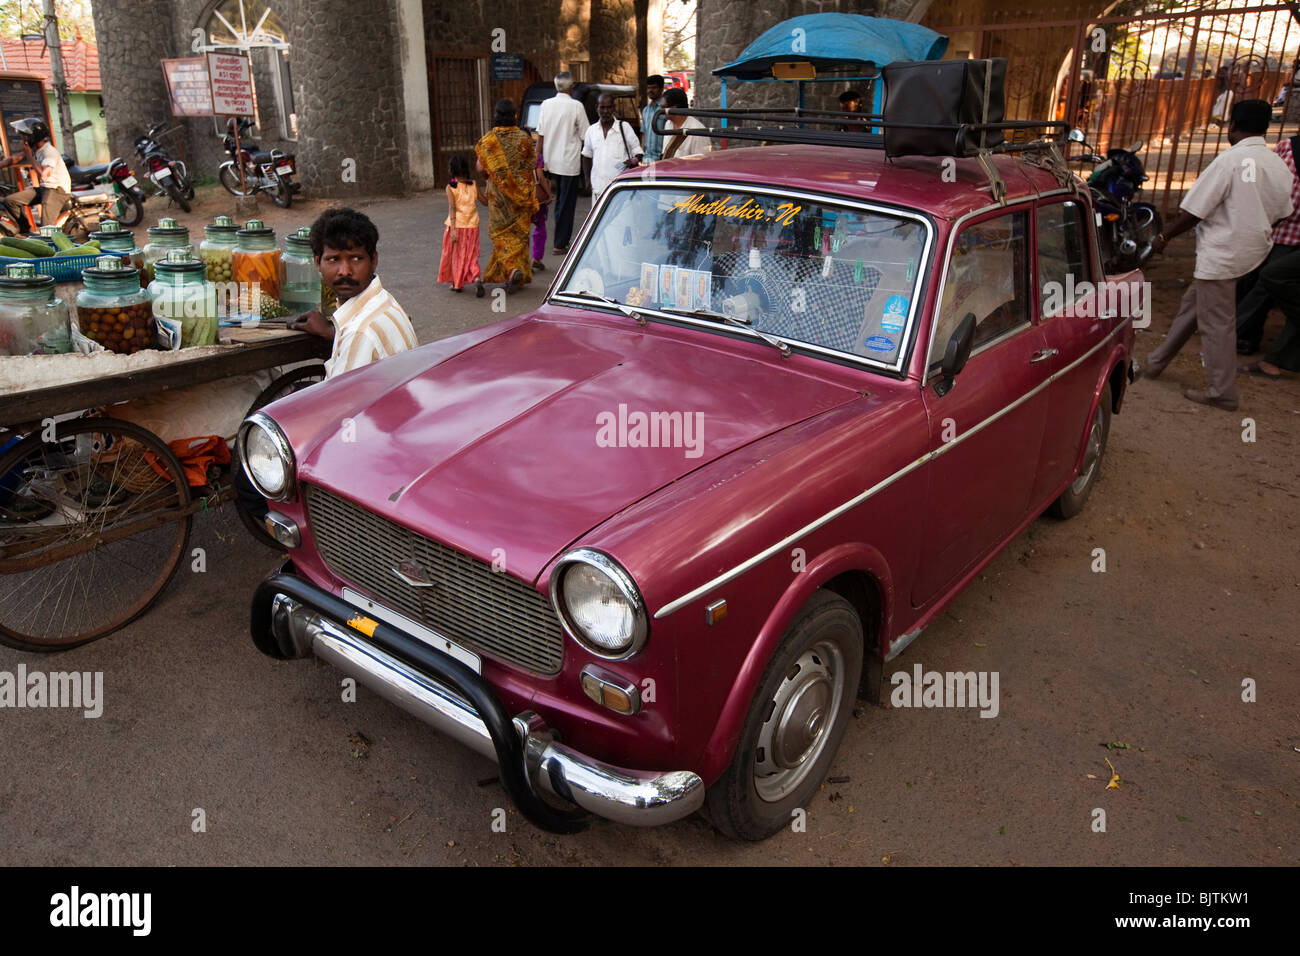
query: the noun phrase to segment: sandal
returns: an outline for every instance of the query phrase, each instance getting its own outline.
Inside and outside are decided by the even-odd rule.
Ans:
[[[1240,373],[1252,376],[1261,377],[1270,380],[1277,380],[1282,377],[1280,373],[1270,373],[1261,368],[1259,362],[1255,362],[1238,366],[1237,371]]]

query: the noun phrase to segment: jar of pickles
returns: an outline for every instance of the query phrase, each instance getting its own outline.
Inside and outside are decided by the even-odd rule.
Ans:
[[[282,305],[293,313],[299,313],[321,308],[321,276],[315,262],[310,243],[310,227],[302,227],[297,232],[286,236],[281,261],[280,301]]]
[[[214,286],[205,280],[206,268],[201,260],[192,256],[188,250],[171,250],[166,257],[155,263],[155,277],[146,290],[153,304],[153,314],[157,322],[160,343],[165,341],[172,349],[214,344],[217,338],[218,313]]]
[[[143,253],[135,244],[134,234],[129,230],[122,228],[121,224],[114,220],[102,220],[98,231],[90,233],[90,238],[99,242],[101,253],[120,255],[124,264],[129,265],[139,270],[143,269]]]
[[[251,304],[250,312],[259,313],[261,294],[278,300],[280,292],[280,268],[281,252],[276,245],[274,229],[266,226],[259,220],[253,219],[247,221],[244,227],[237,232],[232,271],[234,281],[240,284],[240,303],[247,301]],[[253,295],[251,286],[255,283],[260,294]]]
[[[217,216],[212,223],[204,226],[205,237],[199,248],[199,256],[205,266],[207,280],[213,282],[232,282],[233,258],[238,227],[229,216]]]
[[[164,217],[159,220],[158,224],[147,229],[149,240],[143,250],[143,268],[141,274],[141,281],[145,286],[154,279],[154,264],[173,249],[190,249],[189,231],[187,227],[179,225],[174,218]]]
[[[55,296],[55,279],[51,276],[37,274],[34,263],[11,263],[0,278],[0,355],[23,355],[65,353],[71,351],[69,306]]]
[[[76,303],[78,322],[82,332],[111,351],[130,354],[153,346],[153,325],[152,304],[148,293],[140,287],[139,270],[125,265],[117,255],[106,255],[98,258],[94,267],[83,270],[84,287],[78,293]]]

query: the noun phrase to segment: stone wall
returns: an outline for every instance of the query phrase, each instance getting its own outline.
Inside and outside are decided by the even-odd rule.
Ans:
[[[175,40],[170,31],[160,29],[145,43],[140,34],[141,24],[164,24],[170,21],[172,6],[171,0],[102,0],[93,4],[102,84],[102,95],[110,152],[125,159],[139,173],[139,168],[132,144],[135,138],[156,123],[171,117],[159,60],[177,56]]]

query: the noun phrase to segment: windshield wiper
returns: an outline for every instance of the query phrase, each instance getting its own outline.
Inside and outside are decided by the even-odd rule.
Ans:
[[[754,327],[750,321],[727,315],[710,309],[702,308],[688,310],[671,307],[665,307],[660,310],[667,313],[692,317],[719,320],[725,323],[745,330],[776,348],[784,359],[792,354],[789,344]]]
[[[557,294],[589,299],[603,303],[613,307],[625,315],[634,318],[640,326],[644,326],[648,323],[645,314],[612,298],[585,290],[563,290]]]

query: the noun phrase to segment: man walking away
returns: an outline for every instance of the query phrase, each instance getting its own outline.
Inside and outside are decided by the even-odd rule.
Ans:
[[[1294,212],[1291,200],[1292,173],[1263,140],[1271,118],[1271,106],[1262,99],[1238,101],[1230,111],[1228,138],[1232,145],[1202,171],[1181,204],[1182,212],[1166,233],[1157,237],[1152,251],[1162,254],[1169,240],[1194,227],[1197,232],[1194,282],[1188,287],[1166,339],[1149,354],[1140,374],[1157,378],[1198,328],[1201,334],[1208,389],[1184,389],[1186,399],[1230,411],[1237,409],[1235,294],[1236,280],[1258,266],[1270,252],[1273,224]]]
[[[662,158],[663,144],[663,136],[654,132],[653,118],[661,111],[660,100],[664,91],[664,78],[660,75],[651,75],[645,79],[645,88],[648,101],[641,111],[641,124],[645,148],[644,158],[646,162],[653,162]]]
[[[569,95],[574,83],[571,73],[564,71],[553,77],[557,95],[542,102],[537,128],[537,145],[543,156],[545,170],[552,182],[555,201],[555,236],[553,254],[560,255],[566,253],[572,236],[574,216],[581,170],[581,150],[585,133],[589,125],[585,108]]]

